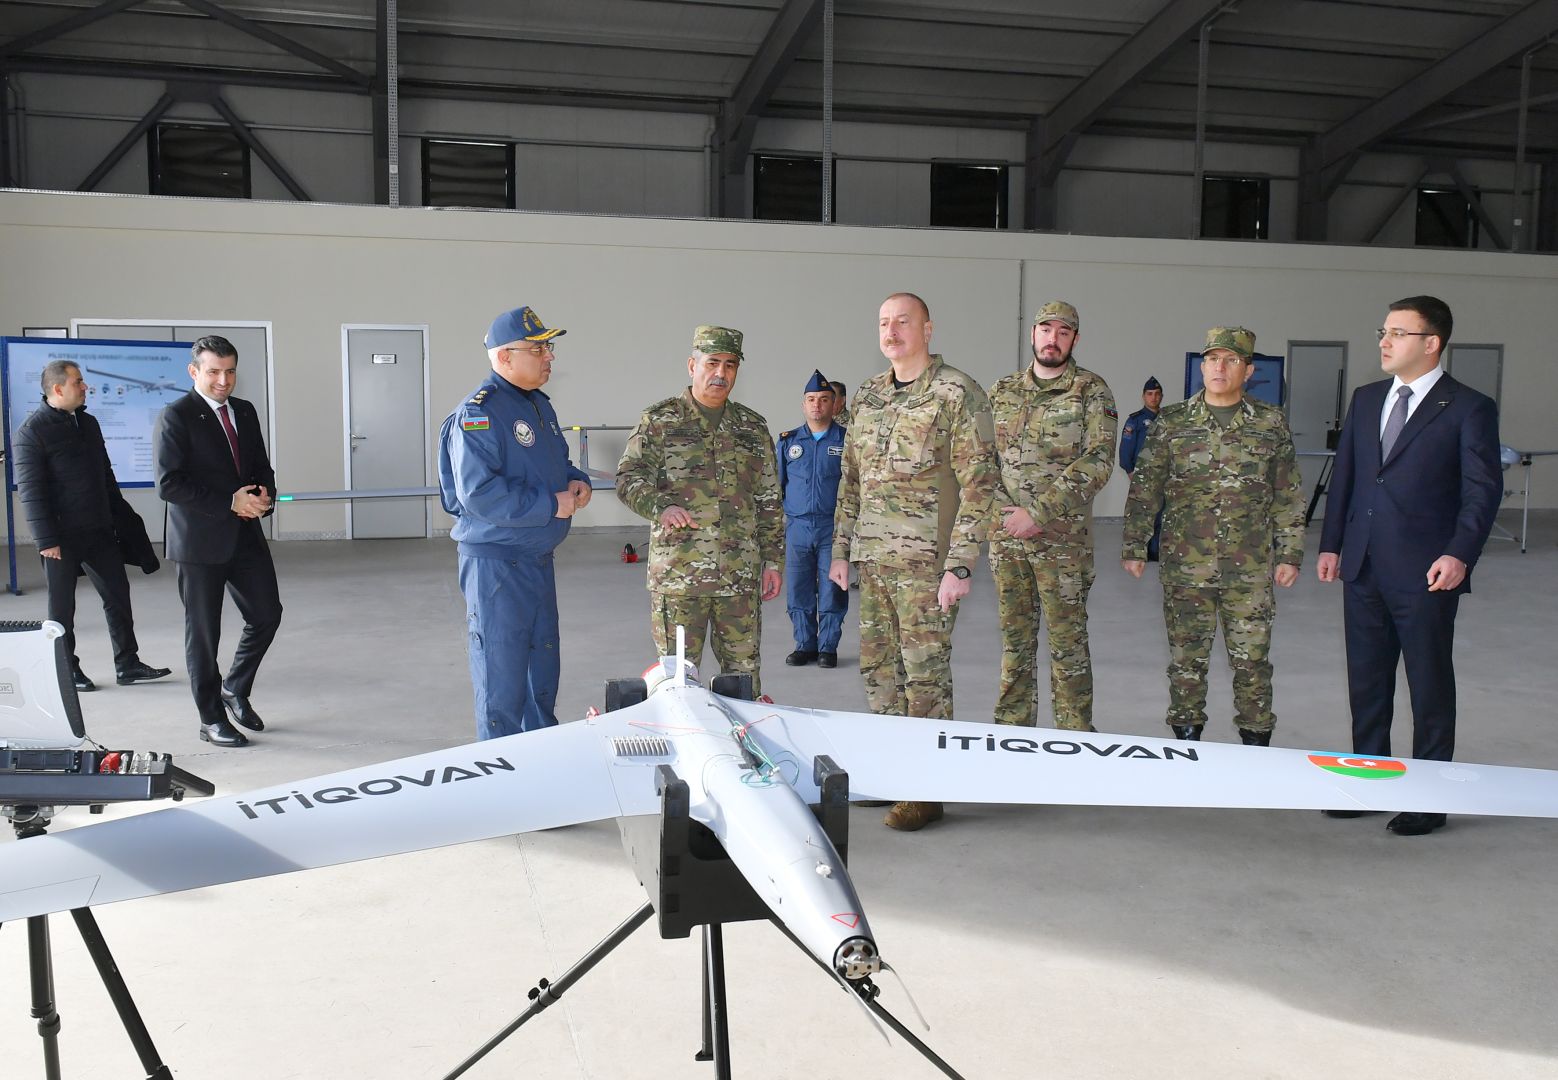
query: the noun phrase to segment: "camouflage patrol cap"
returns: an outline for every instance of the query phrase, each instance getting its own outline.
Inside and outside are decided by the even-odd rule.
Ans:
[[[1214,349],[1227,349],[1247,360],[1253,356],[1255,337],[1254,332],[1242,327],[1217,326],[1210,329],[1207,333],[1205,346],[1202,351],[1202,356]]]
[[[701,325],[696,329],[693,341],[693,350],[706,355],[723,354],[731,354],[742,360],[743,333],[738,330],[712,325]]]
[[[1047,322],[1060,322],[1079,332],[1079,318],[1077,310],[1073,305],[1065,301],[1055,300],[1047,303],[1040,308],[1034,320],[1034,324],[1038,325]]]

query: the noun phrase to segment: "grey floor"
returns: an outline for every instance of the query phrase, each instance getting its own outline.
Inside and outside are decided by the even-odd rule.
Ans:
[[[1558,823],[1463,817],[1429,838],[1395,838],[1379,816],[1340,822],[1309,812],[952,806],[946,822],[915,835],[880,827],[879,811],[853,810],[851,869],[886,957],[899,969],[932,1027],[926,1040],[969,1078],[1548,1078],[1558,1075],[1555,962]],[[643,901],[609,822],[103,908],[98,914],[162,1053],[180,1077],[440,1077],[521,1009],[537,978],[557,975]],[[453,552],[447,540],[276,544],[286,617],[253,699],[272,729],[244,751],[215,751],[198,741],[181,660],[182,620],[170,571],[133,581],[144,659],[177,669],[163,684],[115,687],[101,614],[82,585],[81,650],[86,670],[107,686],[83,699],[90,734],[109,746],[166,750],[231,793],[467,741],[472,725]],[[1534,524],[1530,552],[1491,543],[1459,619],[1460,759],[1558,769],[1553,581],[1558,574],[1558,518],[1546,513]],[[697,941],[661,940],[648,928],[468,1075],[608,1078],[713,1077],[691,1058],[699,1037]],[[929,1077],[937,1074],[898,1040],[886,1045],[847,998],[765,924],[727,931],[735,1075],[769,1077]],[[642,568],[616,558],[635,530],[576,533],[559,555],[565,684],[559,715],[573,719],[599,700],[604,678],[638,673],[651,659]],[[1155,581],[1133,581],[1117,569],[1118,524],[1101,523],[1099,576],[1090,607],[1100,729],[1161,736],[1166,653]],[[1347,747],[1339,588],[1314,581],[1311,560],[1299,585],[1280,597],[1275,646],[1278,744],[1315,748]],[[80,1080],[141,1075],[68,920],[54,920],[65,1076]],[[836,671],[786,668],[788,620],[777,602],[766,610],[764,688],[780,702],[864,708],[851,626]],[[989,577],[981,571],[957,626],[954,657],[959,718],[989,718],[1000,651]],[[0,927],[0,1076],[43,1075],[27,1002],[24,933]],[[23,556],[23,597],[0,596],[0,619],[42,617],[41,573],[30,549]],[[1210,738],[1233,740],[1226,667],[1214,661]],[[883,1002],[910,1018],[901,990],[887,979]],[[89,821],[72,810],[60,828]]]

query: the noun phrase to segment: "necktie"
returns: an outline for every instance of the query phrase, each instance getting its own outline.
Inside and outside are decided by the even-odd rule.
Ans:
[[[1387,420],[1381,438],[1381,462],[1388,460],[1392,450],[1404,428],[1408,417],[1408,403],[1413,392],[1409,386],[1401,386],[1397,392],[1397,400]]]
[[[229,414],[229,407],[224,403],[218,410],[226,435],[236,470],[241,471],[238,444],[235,428]]]

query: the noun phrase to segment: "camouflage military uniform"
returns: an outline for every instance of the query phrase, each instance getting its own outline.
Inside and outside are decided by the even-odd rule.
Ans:
[[[1036,380],[1032,367],[998,381],[990,392],[996,451],[1003,491],[992,514],[989,555],[997,594],[1003,653],[995,722],[1031,726],[1037,722],[1036,654],[1041,613],[1048,630],[1051,686],[1056,727],[1092,731],[1093,684],[1088,641],[1086,599],[1094,579],[1091,502],[1112,473],[1118,419],[1113,396],[1102,378],[1071,360],[1054,379]],[[1002,505],[1015,505],[1027,510],[1043,532],[1029,540],[1011,537],[1002,530]]]
[[[712,624],[714,656],[722,672],[751,672],[757,686],[761,620],[759,592],[762,572],[782,565],[784,524],[771,439],[764,417],[735,401],[727,401],[717,427],[710,428],[689,390],[648,407],[629,439],[615,478],[620,501],[652,523],[648,566],[652,634],[660,655],[674,654],[676,625],[685,626],[687,657],[695,662],[702,654],[706,627]],[[699,524],[696,528],[668,529],[661,523],[660,514],[670,505],[685,508]]]
[[[1164,613],[1170,648],[1168,724],[1195,727],[1204,725],[1209,658],[1219,616],[1232,673],[1237,726],[1244,731],[1269,733],[1273,727],[1270,639],[1275,607],[1271,574],[1275,564],[1302,564],[1304,504],[1295,451],[1285,418],[1280,408],[1245,397],[1227,428],[1218,425],[1201,391],[1187,401],[1165,407],[1150,429],[1133,474],[1125,516],[1123,560],[1145,560],[1158,506],[1163,507],[1159,573],[1164,590]]]
[[[997,486],[997,472],[991,452],[991,421],[985,392],[972,378],[933,355],[929,367],[909,386],[896,389],[891,368],[866,381],[855,395],[853,418],[847,430],[833,544],[833,557],[857,564],[860,577],[860,664],[871,709],[876,713],[945,718],[952,716],[951,634],[955,612],[942,613],[936,597],[944,571],[955,566],[971,567],[977,559]]]

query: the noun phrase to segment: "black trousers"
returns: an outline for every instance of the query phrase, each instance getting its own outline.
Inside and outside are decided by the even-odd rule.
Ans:
[[[178,588],[186,613],[186,662],[192,693],[202,724],[218,723],[226,716],[220,697],[224,687],[232,694],[249,697],[260,663],[278,631],[282,610],[274,566],[266,539],[255,530],[244,529],[232,560],[218,564],[176,562]],[[224,680],[217,661],[224,592],[231,595],[245,623],[236,652]]]
[[[83,570],[102,599],[113,651],[116,673],[138,659],[138,647],[134,632],[130,590],[121,551],[109,530],[95,530],[61,540],[61,558],[42,558],[48,595],[48,618],[64,626],[66,649],[73,664],[79,666],[74,629],[77,580]]]
[[[1453,760],[1456,717],[1456,688],[1453,661],[1454,624],[1460,597],[1458,592],[1428,592],[1425,582],[1406,592],[1384,588],[1367,558],[1356,580],[1344,584],[1344,622],[1354,753],[1371,756],[1391,756],[1391,731],[1398,662],[1404,658],[1413,716],[1412,757],[1430,760]]]

